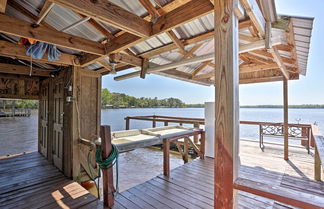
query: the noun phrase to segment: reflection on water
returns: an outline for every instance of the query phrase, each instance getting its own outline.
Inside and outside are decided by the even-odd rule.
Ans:
[[[4,155],[36,151],[37,149],[38,127],[38,111],[32,111],[31,117],[0,118],[0,156]]]

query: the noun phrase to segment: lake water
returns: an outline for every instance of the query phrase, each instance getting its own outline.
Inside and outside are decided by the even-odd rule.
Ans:
[[[119,158],[120,166],[119,179],[120,191],[122,191],[144,182],[162,173],[162,154],[161,150],[144,148],[142,149],[137,149],[133,151],[121,154]],[[38,119],[37,111],[34,111],[30,117],[4,118],[0,118],[0,156],[10,154],[37,151]],[[204,118],[204,108],[180,108],[176,109],[166,108],[159,109],[116,109],[102,110],[101,124],[110,125],[113,131],[121,130],[125,130],[125,123],[124,118],[127,116],[152,115],[160,115]],[[278,122],[282,121],[283,113],[282,109],[270,109],[244,108],[240,110],[240,120],[265,121]],[[300,123],[313,123],[317,121],[323,134],[324,132],[324,109],[290,109],[289,112],[290,123],[296,123],[300,118]],[[241,125],[240,133],[242,138],[258,138],[258,126]],[[131,128],[147,128],[152,126],[151,122],[135,120],[131,122]],[[170,165],[172,169],[183,164],[182,159],[177,155],[171,154]],[[157,126],[162,126],[162,123],[157,123]]]
[[[33,151],[37,150],[37,141],[38,129],[37,125],[38,121],[38,116],[37,111],[33,111],[31,117],[0,118],[0,156],[2,155]],[[161,115],[185,117],[191,117],[204,118],[204,108],[155,108],[139,109],[135,108],[133,109],[110,109],[102,110],[102,115],[101,122],[106,125],[110,125],[113,131],[121,130],[125,130],[125,123],[124,118],[127,116],[152,115]],[[277,122],[281,122],[283,117],[283,113],[282,109],[261,108],[241,108],[240,113],[240,120],[262,121]],[[316,122],[319,126],[322,133],[324,133],[324,109],[289,109],[289,123],[296,123],[299,121],[301,123],[312,123]],[[258,126],[241,125],[240,133],[242,138],[258,138]],[[147,121],[141,121],[131,120],[131,129],[152,127],[152,123]],[[162,126],[162,123],[157,123],[157,126]]]

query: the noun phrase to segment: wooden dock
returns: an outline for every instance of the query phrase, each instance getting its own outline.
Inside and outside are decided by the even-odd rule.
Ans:
[[[128,189],[118,194],[115,200],[117,204],[116,208],[146,208],[214,208],[214,188],[213,184],[214,178],[214,161],[211,157],[203,160],[198,159],[172,170],[170,174],[170,178],[160,175],[144,183]],[[314,161],[312,155],[308,155],[304,147],[298,145],[294,146],[290,146],[290,160],[286,162],[283,158],[283,144],[265,143],[264,153],[259,147],[257,141],[246,140],[242,140],[240,146],[240,154],[242,165],[238,176],[250,179],[254,181],[267,182],[271,185],[279,188],[283,190],[287,189],[295,191],[296,197],[302,193],[319,197],[319,200],[324,202],[324,183],[311,180],[313,177],[313,171]],[[238,202],[239,208],[272,208],[276,209],[295,208],[286,204],[245,192],[239,190],[239,197]]]
[[[91,194],[79,184],[65,177],[61,172],[45,159],[42,155],[37,152],[36,152],[0,159],[0,208],[76,208],[85,207],[91,204],[97,204],[102,207],[103,203],[99,201],[96,197]]]

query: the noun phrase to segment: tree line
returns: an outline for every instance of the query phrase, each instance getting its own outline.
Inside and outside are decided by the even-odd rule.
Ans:
[[[148,98],[144,97],[138,98],[121,93],[113,93],[108,90],[109,89],[103,88],[102,91],[101,95],[102,99],[102,107],[105,108],[120,108],[124,107],[127,108],[131,107],[138,108],[155,108],[160,107],[177,108],[186,107],[186,104],[179,99],[175,98],[158,99],[157,97],[153,98]]]

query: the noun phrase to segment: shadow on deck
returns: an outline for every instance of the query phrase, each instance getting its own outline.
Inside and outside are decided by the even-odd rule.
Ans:
[[[98,201],[96,197],[92,195],[79,184],[65,177],[61,172],[45,159],[42,155],[37,152],[36,152],[0,159],[0,208],[77,208],[84,207],[90,204],[95,204],[102,205],[102,202]]]

